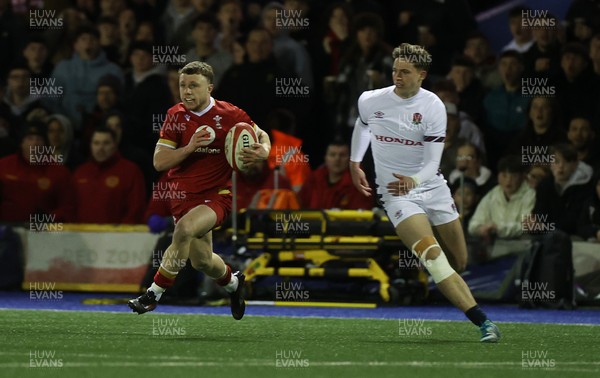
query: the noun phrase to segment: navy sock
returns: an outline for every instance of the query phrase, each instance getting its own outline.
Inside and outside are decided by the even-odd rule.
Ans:
[[[465,314],[470,321],[479,327],[488,319],[486,315],[480,308],[477,304],[475,306],[466,311]]]

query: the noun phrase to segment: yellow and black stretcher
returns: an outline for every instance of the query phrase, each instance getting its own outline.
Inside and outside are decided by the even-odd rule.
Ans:
[[[395,233],[393,227],[384,213],[369,211],[337,210],[245,210],[237,221],[244,227],[238,231],[236,239],[238,245],[243,246],[250,252],[260,253],[250,263],[245,270],[246,280],[250,283],[261,277],[272,276],[307,278],[342,279],[365,279],[379,282],[379,299],[385,303],[393,302],[396,291],[390,285],[390,278],[377,261],[380,254],[397,255],[399,250],[405,247]],[[422,272],[418,272],[418,280],[426,287],[426,275]]]

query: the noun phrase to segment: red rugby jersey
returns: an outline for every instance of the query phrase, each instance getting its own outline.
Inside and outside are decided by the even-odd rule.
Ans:
[[[232,169],[225,158],[224,146],[227,133],[237,122],[245,122],[256,128],[256,126],[249,116],[241,109],[227,102],[216,100],[211,97],[209,106],[199,113],[195,113],[188,110],[180,102],[169,109],[160,132],[160,138],[156,144],[175,149],[186,146],[197,129],[203,126],[208,126],[208,130],[211,134],[211,140],[206,145],[199,148],[185,159],[180,165],[170,169],[168,173],[169,180],[179,182],[178,189],[190,193],[199,193],[215,189],[229,188]]]

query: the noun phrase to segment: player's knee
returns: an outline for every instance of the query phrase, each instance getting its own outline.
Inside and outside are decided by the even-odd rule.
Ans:
[[[194,232],[193,225],[189,222],[182,220],[176,224],[173,235],[173,241],[177,243],[181,243],[188,242],[192,240],[194,236]]]
[[[445,254],[433,236],[426,236],[413,244],[412,249],[413,253],[418,256],[421,261],[429,272],[436,284],[444,280],[456,272],[450,265]]]

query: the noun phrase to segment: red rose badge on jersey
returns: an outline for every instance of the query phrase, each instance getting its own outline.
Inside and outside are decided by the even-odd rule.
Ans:
[[[422,115],[419,113],[413,113],[412,123],[416,125],[417,125],[421,124],[422,119]]]

